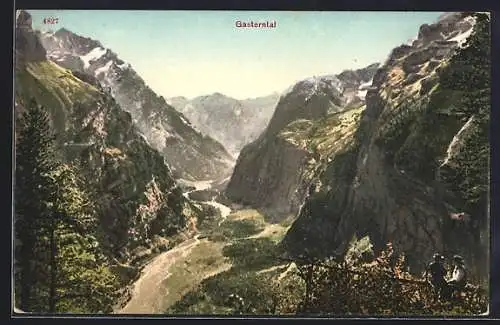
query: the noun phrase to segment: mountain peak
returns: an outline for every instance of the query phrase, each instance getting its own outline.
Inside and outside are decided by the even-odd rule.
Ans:
[[[342,84],[340,80],[334,75],[320,75],[303,79],[296,82],[288,87],[281,95],[282,99],[292,93],[301,94],[308,97],[324,88],[335,89],[337,92],[342,93]]]
[[[175,100],[186,100],[188,99],[184,96],[173,96],[175,97],[171,97],[168,99]]]
[[[27,62],[32,62],[44,60],[46,59],[46,52],[38,37],[38,33],[32,29],[32,16],[26,11],[20,10],[16,12],[16,35],[15,42],[16,46],[15,51],[16,66],[21,65]]]
[[[438,17],[438,18],[436,22],[439,23],[439,22],[454,21],[464,18],[465,14],[466,15],[468,14],[464,12],[447,12]]]
[[[67,36],[74,35],[74,33],[73,33],[69,30],[63,27],[59,29],[54,33],[54,34],[59,37],[62,36]]]
[[[380,67],[381,63],[380,62],[377,62],[373,63],[362,69],[372,69]]]
[[[27,28],[31,29],[32,27],[32,18],[30,14],[27,11],[23,10],[18,10],[16,14],[16,27],[19,28]]]

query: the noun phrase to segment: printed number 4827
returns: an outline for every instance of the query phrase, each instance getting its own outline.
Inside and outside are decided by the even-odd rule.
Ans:
[[[44,18],[43,21],[44,24],[57,24],[58,22],[58,18],[54,18],[50,17],[51,18]]]

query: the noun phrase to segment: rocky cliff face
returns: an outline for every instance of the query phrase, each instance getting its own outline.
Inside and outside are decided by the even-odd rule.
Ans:
[[[487,83],[479,85],[477,80],[488,80],[489,76],[482,74],[480,79],[477,71],[489,71],[488,55],[483,48],[488,47],[489,31],[482,26],[476,39],[486,39],[480,47],[478,41],[464,43],[473,31],[474,19],[467,15],[457,13],[443,16],[436,24],[421,26],[417,39],[410,45],[402,45],[393,50],[385,63],[374,75],[372,87],[366,94],[366,107],[362,113],[359,126],[351,135],[348,145],[329,157],[313,178],[319,186],[307,199],[283,244],[292,252],[302,252],[306,248],[320,255],[341,253],[353,234],[360,236],[368,234],[378,249],[390,240],[399,252],[405,252],[414,270],[421,270],[423,259],[429,259],[436,250],[448,254],[463,254],[474,273],[485,275],[488,243],[487,211],[488,157],[489,146],[485,124],[489,110],[489,87]],[[476,187],[482,188],[473,199],[465,193]],[[452,57],[461,47],[467,47],[467,53]],[[466,176],[465,171],[474,166],[475,176]],[[472,125],[477,117],[482,116],[482,123]],[[461,158],[449,161],[461,151]],[[464,152],[468,152],[470,158],[465,159]],[[468,86],[468,79],[476,81]]]
[[[42,57],[44,51],[35,31],[31,30],[30,15],[23,10],[17,17],[16,39],[29,40],[29,47],[24,43],[16,43],[16,56],[18,60],[15,77],[16,115],[20,113],[32,97],[49,111],[59,150],[65,159],[78,165],[87,183],[86,190],[90,192],[97,203],[100,223],[104,232],[103,245],[113,257],[121,257],[125,260],[134,257],[134,249],[151,246],[159,236],[169,237],[179,233],[189,234],[192,230],[190,226],[200,213],[189,201],[184,198],[173,177],[172,173],[159,152],[151,147],[134,124],[130,113],[126,112],[100,84],[95,78],[66,69]]]
[[[147,141],[164,156],[176,176],[188,179],[215,179],[228,177],[233,164],[233,158],[220,143],[210,137],[195,130],[187,119],[166,102],[164,98],[156,94],[133,69],[130,65],[119,58],[117,54],[106,48],[98,41],[77,35],[65,29],[61,29],[54,33],[42,33],[40,37],[50,60],[82,76],[89,75],[97,79],[99,83],[108,90],[122,108],[131,114],[132,119]]]
[[[15,52],[15,57],[16,65],[21,65],[27,61],[41,61],[46,59],[46,52],[36,32],[31,28],[32,24],[32,17],[25,11],[16,11],[16,22],[15,41],[16,45]]]
[[[219,93],[215,93],[211,95],[197,97],[191,100],[181,97],[168,98],[168,100],[175,108],[186,116],[196,129],[222,143],[232,155],[237,156],[243,147],[257,138],[266,127],[272,115],[279,96],[275,93],[268,96],[242,100],[238,100]]]
[[[435,23],[421,26],[416,40],[394,48],[381,66],[373,65],[361,71],[346,71],[338,75],[311,78],[295,84],[280,99],[268,127],[257,140],[243,149],[227,189],[227,196],[235,201],[260,208],[275,219],[297,213],[297,218],[282,244],[293,254],[304,253],[322,255],[342,254],[353,235],[369,235],[377,250],[390,241],[399,252],[404,252],[415,271],[421,270],[423,259],[429,259],[436,250],[448,254],[463,254],[476,275],[486,270],[488,240],[487,211],[488,158],[489,146],[487,135],[489,104],[489,31],[482,27],[476,32],[475,41],[467,41],[474,31],[475,19],[466,14],[453,13],[444,16]]]
[[[265,210],[267,215],[275,219],[279,219],[289,214],[295,214],[304,198],[309,181],[310,166],[314,166],[320,159],[319,155],[313,147],[298,139],[293,139],[293,132],[290,128],[296,131],[302,130],[300,134],[305,135],[316,132],[316,128],[311,126],[306,127],[310,121],[319,121],[343,111],[358,108],[363,105],[364,99],[363,87],[370,82],[378,64],[373,64],[366,68],[356,71],[344,72],[338,76],[319,76],[300,81],[293,85],[282,94],[277,104],[275,111],[266,128],[256,141],[244,147],[240,154],[233,174],[226,190],[228,197],[237,202],[255,206]]]

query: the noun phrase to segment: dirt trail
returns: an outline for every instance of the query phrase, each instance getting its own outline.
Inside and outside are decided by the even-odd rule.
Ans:
[[[121,314],[144,314],[157,312],[159,297],[163,294],[165,289],[160,285],[164,280],[170,276],[169,269],[178,259],[186,256],[194,247],[200,243],[197,235],[195,237],[184,242],[175,248],[158,256],[145,266],[141,273],[141,275],[134,285],[131,300],[120,310],[115,313]]]

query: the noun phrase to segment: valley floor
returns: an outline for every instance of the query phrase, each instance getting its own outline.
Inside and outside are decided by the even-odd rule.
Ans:
[[[145,266],[138,280],[133,285],[131,300],[121,309],[116,311],[117,314],[162,314],[169,310],[176,303],[182,300],[185,295],[198,289],[203,280],[224,272],[239,269],[235,262],[235,257],[227,253],[227,248],[238,242],[251,240],[266,239],[275,243],[280,240],[288,228],[284,225],[267,223],[257,210],[242,210],[231,213],[219,226],[202,232],[193,238],[184,242],[171,250],[160,254]],[[261,270],[253,270],[257,273],[263,273],[284,268],[287,265],[277,265],[276,260],[269,263],[264,263]],[[245,256],[237,256],[236,258],[245,259]]]
[[[192,286],[196,286],[203,278],[220,272],[229,268],[231,265],[225,262],[221,253],[222,244],[210,242],[206,239],[198,239],[197,235],[196,237],[185,242],[173,249],[158,256],[149,263],[144,269],[139,279],[135,282],[131,300],[127,304],[127,305],[116,313],[123,314],[152,314],[159,313],[176,301]],[[215,261],[215,263],[208,263],[211,261]]]

